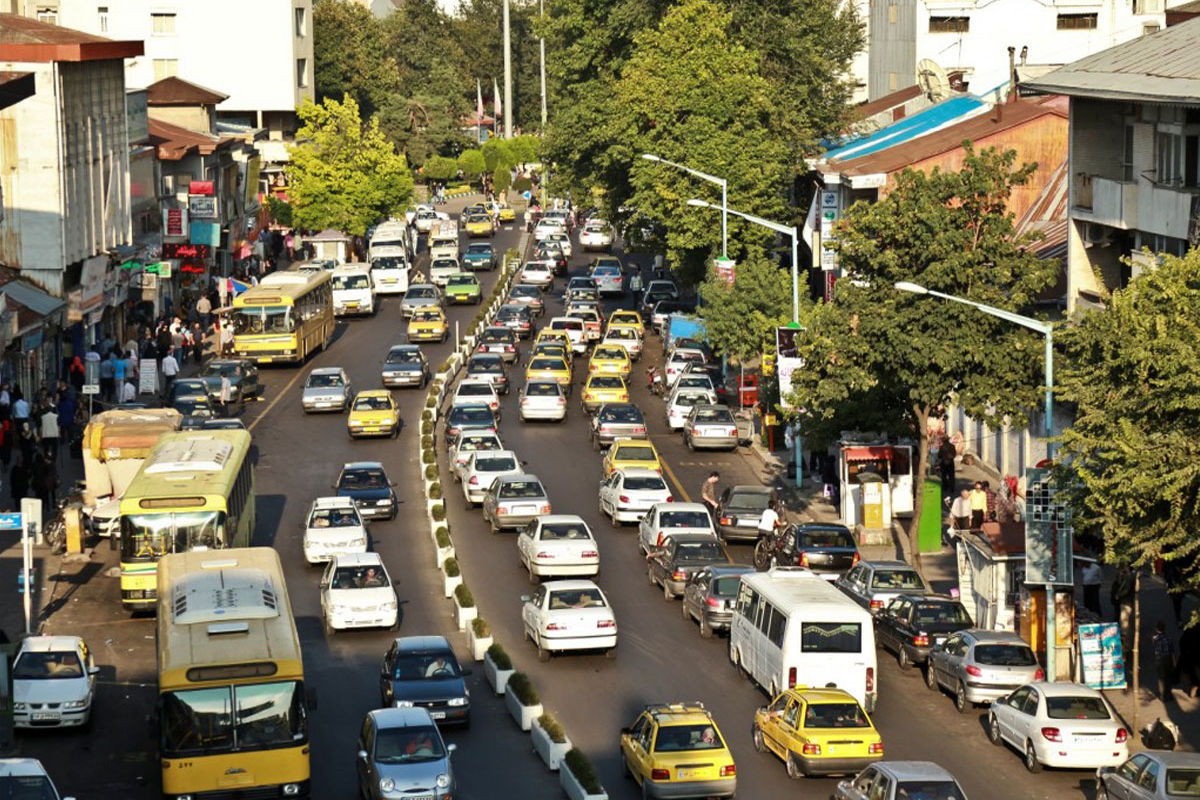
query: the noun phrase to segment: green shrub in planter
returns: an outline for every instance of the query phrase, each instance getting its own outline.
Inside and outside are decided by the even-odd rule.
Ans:
[[[451,538],[447,529],[443,527],[439,527],[435,533],[435,540],[438,548],[446,548],[451,546],[452,542]]]
[[[506,690],[512,692],[521,704],[527,706],[535,705],[540,702],[540,698],[536,689],[527,675],[522,672],[516,672],[510,677]]]
[[[451,578],[460,576],[461,574],[460,568],[455,557],[451,556],[452,557],[447,557],[443,563],[444,572],[446,576]],[[447,542],[449,541],[447,536]]]
[[[470,623],[473,634],[477,638],[484,638],[491,635],[491,629],[489,623],[481,617],[475,617]]]
[[[433,411],[428,408],[422,411],[422,420],[423,422],[427,421],[431,422],[433,418]],[[430,398],[431,400],[434,398]]]
[[[437,403],[437,396],[432,394],[427,397],[425,405],[428,411],[436,407]]]
[[[475,607],[475,601],[471,592],[465,584],[461,584],[455,588],[454,595],[457,600],[459,605],[464,608]]]
[[[538,724],[552,741],[556,743],[563,743],[567,740],[564,727],[551,712],[545,712],[538,719]]]
[[[438,391],[442,388],[443,382],[440,378],[434,380],[431,385],[434,392]],[[449,360],[442,363],[448,367],[449,365]]]
[[[436,457],[433,449],[427,449],[423,451],[422,458],[422,462],[427,465],[434,465],[436,462]]]
[[[442,498],[442,488],[439,482],[433,482],[429,488],[428,495],[431,500],[438,500]]]
[[[494,643],[488,647],[486,652],[495,666],[499,670],[508,670],[512,669],[512,664],[511,659],[501,644]]]
[[[598,794],[603,790],[593,765],[584,753],[577,748],[573,748],[565,755],[564,759],[572,774],[588,794]],[[512,679],[510,678],[510,687]],[[511,677],[515,678],[516,674]]]
[[[421,426],[421,434],[424,436],[432,436],[433,432],[433,424],[431,420],[423,420]]]
[[[441,362],[438,368],[438,373],[443,373],[449,370],[451,365],[451,360],[448,358]]]
[[[425,471],[425,476],[427,480],[436,481],[439,476],[436,464],[427,464]]]
[[[444,504],[440,504],[433,507],[431,513],[432,516],[435,521],[440,522],[444,520],[446,513]]]
[[[421,437],[421,445],[422,449],[433,449],[434,445],[433,435],[425,435]]]

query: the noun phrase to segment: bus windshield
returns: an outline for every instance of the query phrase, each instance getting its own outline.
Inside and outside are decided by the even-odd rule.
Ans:
[[[236,308],[232,314],[235,333],[240,335],[251,334],[283,334],[295,332],[295,323],[291,314],[291,308],[287,306],[256,306]]]
[[[121,544],[123,561],[156,561],[162,556],[169,553],[205,549],[215,549],[224,547],[224,513],[217,511],[124,515],[121,520]]]
[[[370,288],[370,280],[368,276],[364,274],[356,275],[335,275],[333,278],[333,288],[336,290],[364,290]]]
[[[226,686],[167,692],[162,697],[161,751],[165,758],[219,752],[233,752],[298,746],[307,740],[307,728],[302,687],[297,680],[236,686]]]

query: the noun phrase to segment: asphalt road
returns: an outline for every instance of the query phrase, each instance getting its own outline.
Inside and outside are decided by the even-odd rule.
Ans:
[[[359,389],[379,386],[379,365],[388,346],[403,340],[397,300],[387,300],[375,318],[339,322],[336,341],[302,368],[262,369],[266,400],[246,409],[258,453],[258,526],[254,543],[274,546],[282,557],[302,640],[308,677],[321,702],[312,719],[314,799],[356,797],[353,761],[356,734],[364,714],[376,705],[378,666],[392,635],[450,634],[453,627],[428,535],[404,521],[419,514],[420,481],[413,458],[424,392],[397,390],[406,426],[398,440],[349,440],[343,415],[304,416],[298,394],[304,375],[315,366],[343,366]],[[530,673],[547,707],[562,718],[573,741],[593,758],[611,798],[636,797],[634,785],[622,780],[617,750],[618,731],[645,702],[700,699],[712,710],[738,760],[740,797],[828,797],[836,782],[830,778],[790,782],[779,760],[753,752],[749,735],[753,711],[768,699],[732,669],[724,638],[703,641],[673,603],[647,584],[632,525],[615,531],[595,510],[601,460],[588,443],[577,387],[564,425],[517,422],[515,390],[505,398],[501,436],[547,484],[556,512],[581,514],[597,533],[601,550],[601,584],[611,599],[620,625],[618,656],[562,656],[541,664],[520,631],[520,598],[530,587],[517,559],[514,533],[491,535],[477,511],[465,511],[459,495],[449,490],[447,504],[459,560],[478,604],[519,668]],[[103,668],[95,728],[91,733],[22,735],[21,752],[41,758],[66,792],[82,798],[157,798],[158,780],[151,718],[154,679],[153,622],[128,618],[120,611],[116,581],[93,572],[87,582],[72,582],[55,598],[60,606],[49,627],[56,632],[83,631]],[[304,565],[300,523],[311,499],[326,494],[342,462],[374,458],[383,461],[403,503],[398,520],[372,524],[372,540],[396,581],[403,614],[400,632],[349,632],[327,639],[322,629],[317,590],[318,570]],[[1025,773],[1016,754],[989,745],[976,714],[958,715],[949,700],[926,691],[917,672],[901,674],[890,657],[880,653],[880,704],[875,716],[889,759],[932,759],[954,771],[973,800],[1092,798],[1089,775],[1079,772]],[[461,797],[473,800],[562,797],[556,778],[545,770],[476,669],[470,679],[474,719],[470,731],[451,732]],[[710,469],[720,469],[724,483],[761,482],[761,466],[752,454],[692,454],[665,431],[661,402],[643,389],[644,358],[634,369],[635,400],[642,406],[679,498],[694,497]],[[424,346],[432,364],[439,364],[454,348],[450,343]],[[511,229],[496,235],[498,251],[516,246],[520,232]],[[465,328],[476,306],[449,310]],[[660,354],[659,340],[649,337],[647,358]],[[731,555],[748,562],[749,548],[739,547]],[[571,262],[580,271],[588,259],[580,253]],[[515,367],[510,376],[519,387],[521,372]],[[496,276],[481,274],[487,290]],[[546,318],[559,305],[554,294]],[[457,489],[444,473],[443,486]]]

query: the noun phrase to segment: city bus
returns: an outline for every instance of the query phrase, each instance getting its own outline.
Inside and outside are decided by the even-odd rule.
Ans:
[[[195,550],[211,550],[249,546],[255,525],[254,473],[250,455],[251,435],[245,430],[174,431],[162,434],[124,493],[120,503],[120,588],[123,607],[132,612],[152,611],[156,604],[155,577],[158,562],[164,555]]]
[[[158,573],[157,647],[159,748],[163,798],[306,798],[311,797],[308,716],[316,697],[305,691],[301,649],[279,557],[273,548],[256,547],[164,555]]]
[[[231,314],[234,330],[234,350],[238,356],[251,359],[260,364],[280,362],[303,363],[309,354],[325,347],[334,329],[330,272],[322,271],[285,271],[268,274],[259,284],[235,297]]]

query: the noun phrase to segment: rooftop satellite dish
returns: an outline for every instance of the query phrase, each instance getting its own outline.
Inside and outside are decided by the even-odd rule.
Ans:
[[[950,81],[944,69],[931,59],[922,59],[917,63],[916,74],[917,82],[926,96],[933,102],[938,102],[950,96]]]

